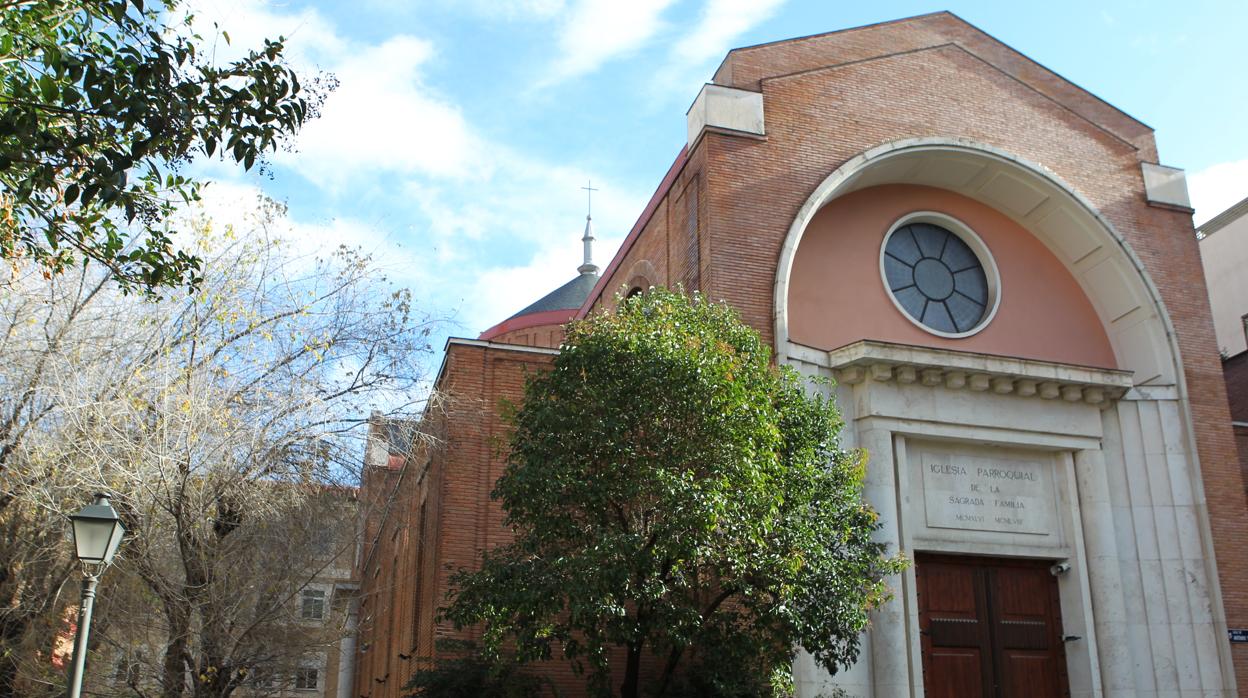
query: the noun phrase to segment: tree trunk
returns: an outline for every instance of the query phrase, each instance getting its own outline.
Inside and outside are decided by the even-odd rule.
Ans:
[[[679,665],[684,649],[682,645],[672,648],[662,674],[658,690],[656,694],[657,698],[662,698],[666,692],[674,675],[676,667]]]
[[[6,620],[0,621],[0,696],[17,696],[17,689],[18,661],[20,654],[17,650],[17,645],[25,630],[25,623],[17,619]]]
[[[199,653],[198,664],[198,674],[192,693],[193,698],[228,698],[236,687],[235,669],[230,665],[220,648],[218,640],[214,637],[212,628],[205,628],[202,648]]]
[[[166,600],[165,605],[169,627],[162,667],[161,690],[161,698],[180,698],[184,695],[188,635],[189,631],[189,610],[176,600]]]
[[[627,645],[628,652],[624,678],[621,688],[621,698],[638,698],[640,687],[639,683],[640,663],[644,639],[639,639]]]

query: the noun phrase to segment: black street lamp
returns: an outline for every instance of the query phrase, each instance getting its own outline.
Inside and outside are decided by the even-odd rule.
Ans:
[[[69,698],[80,698],[87,650],[87,643],[94,602],[96,586],[100,575],[111,562],[120,544],[125,530],[116,512],[111,506],[108,494],[95,494],[96,500],[71,517],[73,534],[77,557],[82,563],[84,577],[69,691]]]

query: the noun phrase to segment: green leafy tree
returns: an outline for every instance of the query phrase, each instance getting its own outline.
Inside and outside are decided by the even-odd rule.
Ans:
[[[619,695],[775,695],[787,692],[795,647],[803,647],[830,671],[855,660],[868,611],[889,595],[882,578],[900,571],[905,563],[871,540],[878,516],[860,499],[865,454],[838,449],[839,416],[830,401],[808,394],[795,371],[771,364],[769,348],[725,306],[661,289],[622,301],[617,311],[573,324],[551,371],[531,378],[514,420],[509,463],[491,495],[502,503],[515,542],[486,553],[480,571],[460,571],[443,614],[459,628],[483,623],[485,650],[525,661],[563,656],[584,672],[595,695],[612,695],[611,676],[622,677]],[[643,678],[642,658],[656,656],[658,670]]]
[[[423,664],[404,687],[406,698],[539,698],[550,695],[559,696],[551,681],[537,675],[524,672],[514,663],[492,662],[481,656],[478,646],[469,642],[453,640],[438,641],[439,656],[430,661],[422,657]]]
[[[200,259],[173,240],[164,222],[175,206],[198,197],[198,183],[178,172],[194,155],[219,155],[249,168],[301,126],[316,102],[283,61],[283,41],[272,41],[234,61],[218,65],[200,48],[204,40],[192,32],[189,19],[175,20],[176,0],[156,0],[146,7],[142,0],[0,0],[0,257],[31,257],[52,274],[85,257],[105,264],[123,286],[150,289],[199,281]]]

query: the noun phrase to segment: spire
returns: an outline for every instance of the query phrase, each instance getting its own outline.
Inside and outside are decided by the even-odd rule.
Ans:
[[[585,229],[582,239],[584,251],[584,260],[582,265],[578,267],[578,271],[583,275],[588,274],[596,275],[600,268],[592,262],[592,245],[594,238],[592,223],[592,192],[598,190],[592,187],[592,181],[590,181],[587,186],[582,188],[587,191],[587,212]]]

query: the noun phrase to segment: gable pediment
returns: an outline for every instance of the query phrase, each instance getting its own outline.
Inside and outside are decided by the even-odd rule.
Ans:
[[[736,49],[729,52],[713,78],[714,84],[760,92],[765,81],[829,68],[952,45],[1035,91],[1139,150],[1141,159],[1156,162],[1153,129],[951,13],[940,12],[884,23]]]

